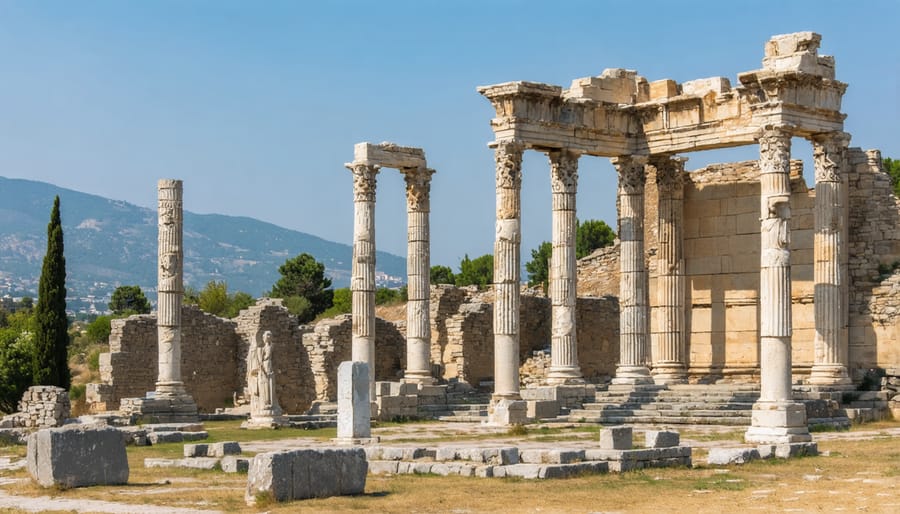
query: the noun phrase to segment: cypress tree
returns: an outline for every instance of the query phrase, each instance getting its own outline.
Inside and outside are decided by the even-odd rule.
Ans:
[[[48,228],[47,252],[44,259],[39,283],[38,298],[35,310],[35,351],[32,364],[34,384],[53,385],[68,389],[70,382],[67,354],[69,339],[67,330],[68,326],[66,311],[66,292],[65,283],[66,275],[62,227],[60,218],[59,197],[56,195]]]

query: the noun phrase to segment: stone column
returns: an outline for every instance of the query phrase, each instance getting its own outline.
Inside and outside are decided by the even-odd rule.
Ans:
[[[771,126],[763,127],[759,140],[760,149],[761,257],[759,318],[761,392],[759,400],[754,404],[751,425],[744,437],[748,442],[767,443],[782,443],[810,441],[806,424],[805,407],[792,399],[791,356],[792,316],[790,250],[790,160],[791,132],[787,127]]]
[[[673,158],[664,156],[650,162],[655,166],[658,195],[658,239],[656,292],[657,296],[657,329],[655,349],[652,356],[652,375],[657,384],[683,383],[687,382],[684,330],[684,308],[685,288],[683,249],[683,178],[685,158]]]
[[[156,397],[170,397],[187,395],[181,377],[181,310],[184,292],[183,285],[183,191],[181,180],[163,179],[158,181],[158,308],[157,316],[158,346],[158,379],[155,387]]]
[[[846,365],[848,354],[848,336],[844,313],[844,299],[847,292],[847,280],[841,265],[845,249],[844,232],[846,224],[844,203],[846,195],[843,179],[846,149],[849,142],[849,135],[842,133],[827,133],[812,138],[815,164],[815,206],[814,277],[815,332],[814,347],[815,358],[809,383],[820,386],[846,386],[851,384]]]
[[[644,236],[643,221],[644,213],[645,157],[623,156],[612,160],[619,176],[618,185],[618,204],[620,251],[620,358],[613,384],[620,385],[636,385],[652,383],[647,363],[649,354],[648,321],[648,280],[644,254],[643,240]]]
[[[549,272],[549,286],[552,311],[551,365],[548,371],[547,379],[549,384],[562,384],[583,381],[577,357],[576,316],[577,280],[576,257],[576,235],[577,229],[576,206],[578,153],[567,149],[549,152],[551,171],[552,205],[552,254]]]
[[[380,167],[361,163],[353,163],[348,166],[353,173],[354,183],[354,233],[351,281],[352,307],[352,336],[351,361],[367,363],[368,368],[370,391],[370,399],[375,397],[374,383],[375,309],[375,226],[374,221],[375,211],[376,177]]]
[[[498,142],[495,150],[496,170],[496,231],[494,251],[494,290],[495,296],[493,313],[494,345],[494,389],[493,400],[519,400],[519,318],[520,296],[520,265],[521,165],[523,146],[515,141]]]
[[[408,247],[407,260],[408,282],[407,325],[407,365],[404,374],[404,382],[428,385],[436,383],[431,374],[430,343],[430,235],[429,231],[430,195],[430,183],[434,170],[425,168],[402,168],[406,184],[408,224]]]

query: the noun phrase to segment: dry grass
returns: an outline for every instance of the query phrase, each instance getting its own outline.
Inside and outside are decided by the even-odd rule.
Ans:
[[[900,426],[895,421],[863,426],[844,434],[830,434],[818,444],[828,456],[758,462],[726,469],[714,469],[699,465],[692,469],[662,469],[544,481],[426,476],[369,476],[365,495],[302,501],[264,506],[270,512],[457,512],[692,512],[797,511],[810,512],[831,511],[900,512],[900,437],[888,435],[886,429]],[[146,448],[128,448],[131,476],[127,486],[64,490],[42,489],[28,483],[2,487],[5,491],[27,496],[47,495],[70,498],[87,498],[134,504],[149,504],[240,512],[257,512],[243,504],[246,476],[207,471],[143,468],[143,457],[180,455],[182,445],[172,444]],[[539,435],[543,440],[562,439],[592,434],[574,429],[548,429]],[[228,424],[209,424],[210,433],[216,440],[235,439]],[[876,437],[858,441],[840,437],[873,430]],[[248,433],[267,437],[294,436],[284,431]],[[0,477],[27,477],[21,472],[0,472]],[[707,432],[682,434],[698,438]],[[2,448],[0,455],[10,455],[10,448]],[[509,435],[500,432],[498,439],[509,440]],[[538,431],[529,426],[528,439]],[[740,431],[729,431],[730,435],[740,435]]]

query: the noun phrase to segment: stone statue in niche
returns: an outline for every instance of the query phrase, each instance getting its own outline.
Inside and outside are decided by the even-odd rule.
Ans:
[[[287,424],[277,400],[275,389],[275,375],[273,361],[273,354],[272,335],[271,331],[264,331],[255,338],[250,347],[247,358],[247,388],[250,401],[250,419],[241,426],[245,428],[259,428],[281,426]]]

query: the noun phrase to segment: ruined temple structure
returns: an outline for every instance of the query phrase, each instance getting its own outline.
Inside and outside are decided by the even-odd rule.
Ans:
[[[755,199],[758,222],[747,242],[759,240],[755,277],[743,277],[758,294],[758,362],[761,390],[746,439],[766,443],[804,442],[810,439],[802,406],[792,399],[793,272],[809,273],[793,266],[792,209],[797,191],[792,190],[791,141],[795,136],[812,141],[815,159],[814,231],[802,236],[813,240],[814,359],[808,383],[835,389],[849,385],[848,364],[848,149],[849,135],[843,132],[842,96],[847,85],[835,79],[834,58],[817,54],[821,36],[810,31],[772,37],[767,43],[761,69],[739,74],[740,85],[733,87],[726,78],[700,79],[678,84],[671,80],[650,82],[631,70],[607,69],[599,76],[574,80],[570,88],[531,82],[511,82],[478,88],[497,110],[491,125],[495,135],[497,207],[495,255],[495,398],[516,399],[519,395],[517,348],[519,340],[520,196],[522,152],[532,149],[549,156],[553,193],[553,254],[549,279],[553,308],[553,360],[549,374],[559,379],[578,379],[579,370],[571,305],[578,278],[573,257],[577,162],[582,155],[611,158],[618,173],[619,241],[620,360],[612,384],[636,389],[646,384],[674,384],[686,382],[694,343],[684,324],[690,310],[685,302],[687,291],[708,290],[710,286],[688,281],[685,253],[685,164],[679,153],[745,145],[758,145],[760,154]],[[656,209],[655,287],[650,291],[644,222],[647,175],[655,170]],[[745,253],[757,251],[748,244]]]

